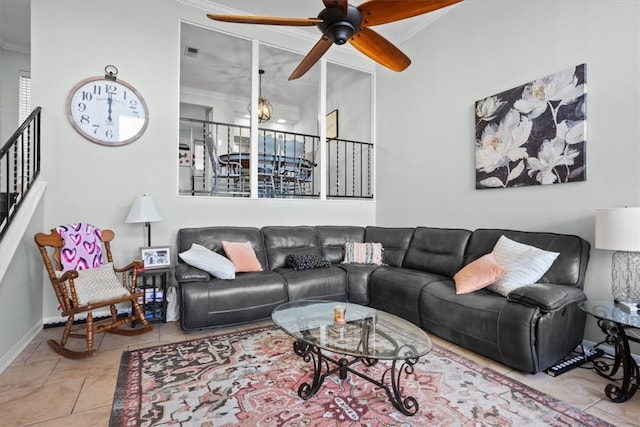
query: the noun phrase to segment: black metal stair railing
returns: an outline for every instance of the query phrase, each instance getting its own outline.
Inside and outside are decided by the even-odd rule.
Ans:
[[[15,218],[26,196],[39,174],[40,170],[41,151],[40,140],[41,107],[36,107],[29,116],[0,149],[0,242]]]

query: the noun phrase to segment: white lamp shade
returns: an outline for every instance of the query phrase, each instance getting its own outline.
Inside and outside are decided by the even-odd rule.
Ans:
[[[625,208],[601,209],[596,210],[596,224],[595,247],[601,249],[636,252],[640,251],[640,207],[627,207]]]
[[[158,210],[152,197],[150,196],[144,195],[136,197],[128,215],[125,221],[127,223],[138,223],[155,222],[163,220],[163,219]]]

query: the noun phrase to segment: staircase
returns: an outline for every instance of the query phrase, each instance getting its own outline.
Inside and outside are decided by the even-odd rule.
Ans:
[[[15,218],[22,203],[39,174],[40,170],[40,129],[41,107],[37,107],[9,139],[0,149],[0,244],[11,223]]]

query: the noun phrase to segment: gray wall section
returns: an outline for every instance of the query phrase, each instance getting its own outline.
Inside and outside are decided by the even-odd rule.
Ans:
[[[541,1],[467,0],[400,47],[413,59],[412,65],[400,75],[380,69],[377,74],[377,194],[376,217],[378,225],[428,225],[470,228],[495,227],[577,234],[590,241],[592,248],[585,289],[590,299],[611,298],[610,273],[611,252],[593,248],[595,208],[640,206],[640,172],[639,91],[639,33],[640,3],[624,1]],[[582,63],[587,63],[587,178],[586,182],[508,189],[475,190],[475,129],[474,102],[480,99]],[[592,318],[588,321],[587,338],[599,342],[603,337]]]

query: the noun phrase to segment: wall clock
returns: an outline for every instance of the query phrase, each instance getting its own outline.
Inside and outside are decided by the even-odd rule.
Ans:
[[[80,134],[90,141],[107,146],[116,146],[128,144],[139,138],[147,128],[149,117],[147,107],[143,98],[133,86],[121,80],[116,80],[113,71],[109,71],[110,66],[104,69],[109,73],[102,77],[91,77],[81,81],[72,88],[67,99],[67,114],[71,124]],[[117,69],[111,68],[117,73]]]

